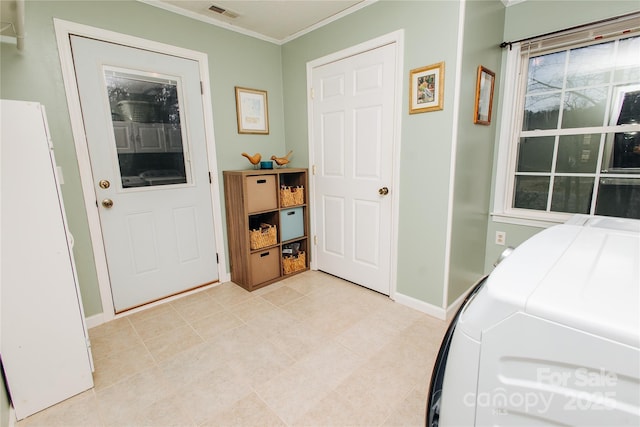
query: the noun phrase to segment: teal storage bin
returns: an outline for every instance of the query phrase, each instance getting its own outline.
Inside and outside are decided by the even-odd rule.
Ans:
[[[280,211],[281,242],[305,236],[304,235],[304,228],[303,207],[296,207],[298,208],[285,209]]]

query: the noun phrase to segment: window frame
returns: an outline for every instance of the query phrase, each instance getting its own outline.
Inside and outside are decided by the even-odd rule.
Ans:
[[[631,26],[634,30],[601,38],[595,38],[596,31],[606,32],[610,27],[618,28],[622,25],[629,25],[627,19],[605,25],[594,25],[578,31],[568,31],[554,37],[510,44],[503,57],[504,71],[502,106],[500,125],[498,136],[498,150],[496,162],[493,209],[491,215],[493,221],[540,227],[546,227],[566,221],[576,213],[559,212],[517,208],[513,207],[519,141],[522,136],[554,136],[588,134],[602,134],[598,154],[598,165],[602,165],[608,135],[620,132],[640,132],[640,124],[630,125],[611,125],[610,121],[602,126],[564,129],[560,128],[529,131],[522,131],[523,116],[526,90],[527,86],[528,56],[522,55],[523,45],[529,50],[529,56],[545,55],[555,52],[591,45],[596,41],[602,43],[612,40],[638,36],[638,24]],[[603,173],[601,167],[597,167],[595,173],[575,174],[558,173],[555,168],[545,175],[553,179],[556,175],[565,176],[585,176],[594,178],[594,185],[589,216],[595,216],[595,209],[601,177],[613,178],[622,177],[629,177],[630,174],[621,174]],[[612,98],[608,102],[606,114],[611,118],[610,109],[617,108],[616,100]],[[551,183],[549,198],[553,195],[553,183]],[[628,85],[640,84],[640,82],[629,82]],[[640,14],[631,17],[637,21]]]

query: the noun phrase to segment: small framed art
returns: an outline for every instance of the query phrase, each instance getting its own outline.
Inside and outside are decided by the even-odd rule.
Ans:
[[[236,86],[235,89],[238,133],[243,134],[269,134],[268,102],[267,97],[267,92],[263,90],[250,89]]]
[[[414,69],[410,71],[410,80],[409,113],[412,114],[439,110],[443,110],[444,80],[444,61],[436,64]]]
[[[477,71],[477,77],[474,114],[474,124],[490,125],[491,120],[493,96],[495,81],[495,73],[488,69],[480,65]]]

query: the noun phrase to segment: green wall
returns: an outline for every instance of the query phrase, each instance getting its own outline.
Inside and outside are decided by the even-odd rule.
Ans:
[[[493,155],[496,132],[496,110],[493,111],[491,123],[487,126],[473,123],[477,74],[477,69],[480,64],[497,74],[494,95],[494,107],[500,97],[499,84],[500,74],[502,31],[504,24],[505,7],[499,1],[468,1],[466,5],[465,12],[461,76],[460,103],[456,153],[455,158],[455,174],[450,261],[450,274],[448,286],[447,304],[449,305],[468,290],[470,286],[483,275],[485,268],[486,226],[489,217]]]
[[[1,98],[36,101],[42,103],[46,109],[58,164],[62,167],[64,176],[63,195],[69,225],[75,241],[74,251],[85,314],[91,316],[102,312],[100,297],[79,175],[53,25],[53,17],[203,52],[208,55],[211,93],[220,188],[222,196],[222,171],[226,169],[245,169],[249,165],[240,152],[260,152],[266,155],[285,153],[280,46],[187,18],[135,1],[27,1],[26,6],[26,37],[24,51],[18,52],[15,45],[0,43],[0,94]],[[270,129],[270,135],[238,135],[236,127],[235,98],[235,85],[268,90]]]
[[[613,17],[635,12],[640,12],[640,3],[636,0],[580,0],[564,1],[529,0],[506,8],[505,16],[504,41],[512,41],[544,34],[594,22]],[[490,272],[493,263],[507,246],[515,247],[543,229],[543,227],[528,226],[496,222],[489,218],[487,229],[487,235],[485,265],[485,271]],[[506,246],[495,245],[495,231],[506,231]],[[496,137],[494,157],[493,178],[495,183],[495,172],[497,168],[497,155],[499,142]],[[498,103],[497,127],[500,127],[500,114],[502,110],[501,99]],[[503,65],[506,60],[506,55],[503,51]],[[491,203],[491,210],[493,206],[493,193]]]
[[[308,155],[307,99],[306,94],[306,66],[307,62],[400,29],[404,29],[405,43],[403,77],[400,170],[400,205],[397,292],[441,307],[443,295],[446,232],[452,133],[453,107],[458,25],[459,2],[447,1],[380,1],[284,45],[282,50],[287,146],[299,154],[298,159]],[[445,83],[444,110],[412,115],[408,115],[408,76],[411,69],[436,63],[445,61]]]

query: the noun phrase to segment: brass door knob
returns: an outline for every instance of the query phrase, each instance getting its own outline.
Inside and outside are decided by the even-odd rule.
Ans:
[[[389,193],[389,189],[387,187],[383,187],[378,190],[378,191],[380,195],[384,195],[383,196],[388,194]]]
[[[102,206],[106,208],[111,208],[113,206],[113,202],[112,200],[107,198],[102,201]]]
[[[100,180],[99,183],[99,187],[103,189],[108,189],[110,186],[110,182],[107,180]]]

